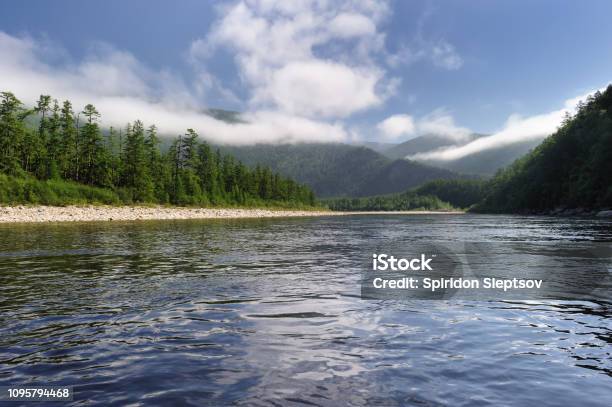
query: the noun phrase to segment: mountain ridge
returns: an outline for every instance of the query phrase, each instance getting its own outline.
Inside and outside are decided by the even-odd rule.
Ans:
[[[513,164],[499,172],[488,184],[488,191],[484,200],[473,209],[479,212],[512,213],[547,213],[561,211],[565,208],[575,208],[577,213],[601,209],[612,208],[612,84],[603,93],[599,91],[578,106],[578,112],[572,117],[568,116],[556,132],[547,138],[531,152],[517,160]]]
[[[392,160],[367,147],[336,143],[304,143],[300,144],[257,144],[249,146],[235,146],[223,145],[218,147],[223,151],[231,154],[248,166],[265,165],[286,176],[291,173],[295,179],[312,187],[319,197],[365,196],[401,192],[435,179],[454,179],[465,177],[449,170],[434,167],[408,160]]]
[[[426,159],[413,160],[424,164],[465,174],[488,177],[493,176],[498,170],[509,165],[518,158],[526,154],[538,145],[542,140],[517,141],[500,147],[479,151],[454,160]],[[391,159],[405,159],[415,154],[431,152],[452,147],[460,147],[470,142],[489,135],[478,133],[473,133],[468,137],[461,140],[455,140],[438,134],[427,134],[406,141],[386,149],[381,149],[380,152]]]

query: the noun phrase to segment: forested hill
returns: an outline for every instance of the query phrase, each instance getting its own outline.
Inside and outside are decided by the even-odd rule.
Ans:
[[[413,189],[400,193],[367,197],[339,198],[326,199],[321,201],[333,210],[354,211],[394,211],[417,210],[440,210],[465,209],[482,200],[486,181],[465,179],[453,179],[451,180],[439,180],[431,181]]]
[[[251,146],[221,146],[222,150],[232,154],[246,164],[251,166],[261,163],[282,174],[312,187],[319,197],[338,197],[343,196],[358,197],[402,192],[434,179],[454,179],[462,177],[454,172],[406,160],[392,160],[366,147],[331,143],[314,143],[312,144],[292,144],[270,145],[259,144]]]
[[[545,212],[553,209],[568,208],[591,210],[606,208],[612,208],[612,84],[603,93],[599,92],[580,105],[574,117],[568,116],[557,132],[550,136],[530,153],[514,162],[511,166],[499,172],[489,183],[487,196],[474,210],[485,212]]]
[[[146,127],[138,119],[121,130],[111,129],[107,134],[100,130],[100,115],[94,106],[89,103],[77,117],[70,101],[59,102],[46,95],[41,96],[34,109],[27,109],[11,92],[1,92],[0,97],[0,203],[26,202],[56,204],[95,202],[112,203],[152,203],[186,205],[268,205],[297,206],[314,205],[314,195],[311,189],[273,172],[268,168],[259,166],[248,168],[230,155],[213,150],[207,143],[198,141],[196,132],[191,129],[173,141],[168,149],[161,151],[155,126]]]
[[[527,140],[476,152],[453,160],[419,159],[421,163],[436,167],[443,168],[463,174],[472,174],[479,177],[491,177],[500,169],[509,165],[517,159],[530,151],[539,144],[541,140]],[[484,134],[473,133],[468,137],[459,140],[455,140],[446,136],[434,134],[427,134],[409,140],[400,144],[388,146],[379,150],[380,153],[392,159],[406,158],[419,153],[424,153],[446,148],[463,146],[479,138],[488,136]]]

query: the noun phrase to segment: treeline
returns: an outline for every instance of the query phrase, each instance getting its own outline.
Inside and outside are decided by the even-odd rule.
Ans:
[[[544,213],[554,209],[567,208],[594,210],[612,207],[612,84],[603,92],[598,92],[579,104],[576,114],[572,117],[568,115],[558,130],[530,153],[514,162],[511,166],[498,172],[486,187],[486,198],[473,209],[480,212],[501,212]]]
[[[356,198],[335,198],[321,201],[333,210],[348,211],[393,211],[416,210],[440,210],[467,209],[483,199],[485,188],[485,182],[480,180],[457,179],[453,180],[440,179],[425,183],[421,186],[403,193]]]
[[[397,211],[420,210],[452,210],[453,206],[432,195],[420,195],[413,191],[408,191],[400,194],[396,194],[366,197],[356,198],[338,198],[323,200],[322,203],[328,206],[329,209],[339,211]]]
[[[0,97],[0,172],[6,174],[0,187],[13,186],[9,193],[0,191],[0,198],[10,196],[13,200],[23,194],[22,200],[36,202],[37,195],[51,193],[60,201],[63,190],[78,193],[84,191],[91,195],[96,188],[112,191],[112,195],[100,193],[108,198],[115,195],[121,203],[152,203],[182,205],[244,205],[279,204],[283,206],[311,206],[315,204],[314,193],[307,187],[260,166],[250,169],[229,155],[212,149],[206,142],[198,141],[198,134],[191,129],[173,141],[169,148],[161,150],[156,126],[146,127],[139,119],[121,129],[111,128],[104,133],[100,127],[100,114],[91,103],[76,115],[70,101],[59,102],[46,95],[41,95],[34,108],[28,110],[11,92],[1,92]],[[67,183],[75,183],[88,188],[78,188]],[[36,180],[17,181],[32,178]]]
[[[448,203],[457,208],[462,208],[466,209],[479,202],[484,198],[486,190],[486,182],[482,180],[459,179],[449,180],[440,179],[428,182],[419,187],[414,190],[418,195],[431,195],[436,197],[443,201]]]
[[[338,197],[343,196],[360,197],[400,193],[434,179],[451,179],[461,177],[451,171],[433,167],[407,160],[392,160],[366,147],[336,143],[305,143],[301,144],[282,144],[278,145],[260,144],[248,146],[225,146],[221,149],[238,158],[248,165],[259,163],[270,166],[275,171],[311,186],[318,197]]]

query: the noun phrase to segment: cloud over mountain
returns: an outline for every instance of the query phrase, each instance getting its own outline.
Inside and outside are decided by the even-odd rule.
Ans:
[[[128,121],[140,119],[147,123],[155,123],[162,134],[177,135],[191,127],[213,142],[234,144],[294,142],[327,142],[348,141],[355,138],[355,127],[351,120],[353,115],[381,107],[396,93],[402,81],[397,68],[414,62],[402,57],[406,45],[394,55],[386,47],[385,23],[393,16],[388,2],[343,0],[330,1],[310,0],[279,2],[264,0],[237,0],[216,5],[216,18],[202,36],[185,45],[185,65],[193,71],[191,76],[165,68],[152,68],[143,63],[132,53],[107,43],[92,43],[82,57],[76,58],[60,45],[44,37],[0,33],[0,90],[13,92],[30,106],[42,92],[59,99],[71,99],[78,110],[87,103],[93,103],[102,114],[104,126],[124,126]],[[444,40],[409,49],[413,55],[425,56],[431,64],[451,70],[459,68],[463,62],[453,46]],[[207,101],[215,106],[215,96],[243,107],[241,123],[229,124],[202,113]],[[407,114],[387,121],[378,127],[389,139],[412,133],[415,125]],[[230,56],[235,75],[232,81],[239,84],[239,92],[227,84],[228,76],[215,75],[210,60],[223,51]],[[453,126],[452,119],[432,116],[418,121],[418,128]]]
[[[354,113],[380,106],[394,91],[400,79],[389,77],[384,66],[377,62],[384,53],[384,35],[376,27],[391,13],[386,2],[322,1],[272,2],[249,0],[221,4],[218,8],[218,18],[204,36],[186,45],[189,63],[194,69],[193,77],[187,79],[167,69],[154,70],[141,63],[133,54],[104,43],[93,44],[83,59],[75,60],[62,46],[43,39],[27,36],[13,36],[0,31],[0,89],[12,91],[26,103],[32,104],[42,91],[59,99],[71,99],[77,109],[87,103],[94,103],[102,114],[104,125],[123,126],[128,121],[138,118],[148,123],[155,123],[164,134],[184,133],[184,127],[191,127],[213,141],[236,144],[259,142],[308,142],[343,141],[351,137],[343,121]],[[213,91],[235,101],[239,98],[226,85],[208,69],[208,58],[222,47],[231,51],[246,98],[244,123],[228,124],[201,113],[207,94]]]
[[[402,138],[407,139],[422,135],[433,135],[455,141],[459,141],[466,140],[472,132],[470,129],[456,125],[453,117],[443,109],[438,109],[417,119],[407,114],[403,114],[393,115],[378,123],[377,128],[382,138],[389,141]]]
[[[161,133],[173,135],[182,134],[187,127],[192,127],[209,140],[220,143],[245,144],[256,142],[343,141],[349,136],[341,124],[314,120],[277,111],[261,110],[244,113],[245,123],[229,124],[204,114],[196,97],[182,79],[168,71],[153,71],[142,64],[130,53],[102,44],[93,47],[83,61],[71,62],[61,47],[27,37],[16,37],[0,32],[0,86],[1,90],[11,91],[26,103],[32,105],[41,92],[60,99],[70,99],[78,110],[87,103],[94,103],[101,113],[103,124],[110,126],[123,126],[129,121],[137,119],[157,125]],[[61,62],[50,63],[49,60]]]
[[[482,137],[463,145],[444,148],[433,151],[416,154],[406,158],[418,160],[435,160],[450,161],[460,159],[469,155],[522,142],[542,139],[556,131],[566,115],[575,113],[577,104],[596,92],[594,91],[565,101],[562,108],[546,113],[525,117],[515,114],[511,115],[501,129],[490,136]]]

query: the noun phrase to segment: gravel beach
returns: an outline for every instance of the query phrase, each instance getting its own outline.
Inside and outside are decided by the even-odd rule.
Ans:
[[[179,219],[213,219],[236,218],[262,218],[287,217],[339,216],[363,214],[457,214],[462,212],[442,212],[420,211],[396,212],[343,212],[321,211],[281,210],[257,209],[191,208],[170,207],[108,206],[67,206],[63,207],[49,206],[8,206],[0,208],[0,223],[15,223],[24,222],[28,223],[61,222],[110,221],[156,220]]]

